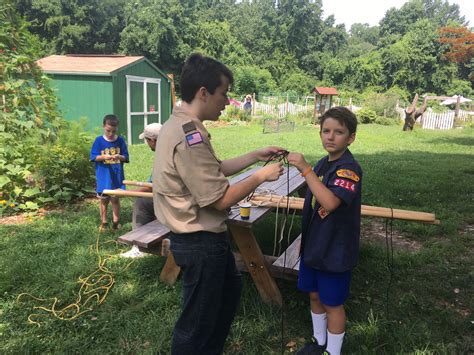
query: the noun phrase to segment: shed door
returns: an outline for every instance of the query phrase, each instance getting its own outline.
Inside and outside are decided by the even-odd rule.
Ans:
[[[144,143],[137,138],[143,131],[145,126],[150,123],[156,122],[161,123],[161,88],[160,79],[132,76],[126,76],[127,84],[127,133],[128,143],[131,144]]]

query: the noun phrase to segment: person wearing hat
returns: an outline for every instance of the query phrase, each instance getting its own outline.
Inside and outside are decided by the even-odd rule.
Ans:
[[[246,95],[245,100],[244,106],[244,110],[249,116],[252,112],[252,99],[251,95]]]
[[[135,199],[132,218],[132,229],[135,229],[148,223],[156,219],[154,212],[153,198],[140,197]],[[146,126],[143,132],[139,135],[139,139],[144,139],[150,148],[154,153],[158,135],[162,125],[159,123],[151,123]],[[120,255],[120,256],[134,258],[144,256],[144,253],[140,252],[137,246],[133,246],[131,250]],[[152,189],[148,187],[141,187],[135,191],[148,192],[152,192]],[[147,182],[152,182],[152,176],[150,176]]]

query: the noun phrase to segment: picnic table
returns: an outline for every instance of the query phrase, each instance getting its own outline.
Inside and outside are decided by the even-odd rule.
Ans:
[[[230,211],[227,223],[229,231],[238,249],[235,253],[237,264],[241,270],[249,272],[263,301],[269,303],[282,304],[282,296],[273,276],[284,277],[293,274],[292,266],[287,268],[282,262],[283,254],[280,258],[273,256],[267,256],[263,254],[253,230],[256,224],[276,208],[266,206],[252,207],[249,220],[245,220],[240,217],[238,206],[234,206]],[[161,242],[165,240],[170,231],[158,221],[155,220],[120,237],[118,241],[131,245],[137,245],[141,251],[157,254],[162,254]],[[265,182],[257,188],[261,191],[270,191],[274,194],[284,196],[297,192],[301,195],[306,187],[305,180],[295,167],[285,168],[284,173],[277,181]],[[168,258],[160,276],[165,282],[173,283],[179,272],[179,268],[175,264],[171,253],[167,253]],[[255,167],[230,179],[230,185],[240,182],[262,167]],[[289,248],[292,252],[288,259],[295,258],[298,239]],[[285,209],[286,205],[282,203],[281,210]]]
[[[240,217],[238,208],[232,209],[227,222],[230,233],[238,249],[240,254],[235,253],[237,263],[241,269],[249,272],[261,297],[265,302],[270,303],[282,304],[282,297],[278,287],[273,276],[284,276],[285,271],[291,274],[291,268],[283,269],[280,263],[273,265],[278,259],[277,257],[263,255],[256,236],[253,231],[256,223],[276,209],[271,207],[252,207],[249,220],[244,220]],[[305,180],[296,168],[290,167],[288,172],[286,167],[284,173],[277,181],[265,182],[258,187],[262,190],[267,190],[277,195],[284,196],[298,192],[302,194],[306,186]],[[239,182],[255,172],[258,167],[232,178],[231,183]],[[281,210],[285,209],[286,205],[282,203]]]

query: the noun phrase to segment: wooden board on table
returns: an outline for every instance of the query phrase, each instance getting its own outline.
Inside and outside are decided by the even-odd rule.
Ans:
[[[296,168],[292,167],[288,171],[285,167],[285,171],[283,174],[277,181],[265,182],[259,186],[259,190],[264,189],[271,191],[275,194],[280,195],[287,195],[288,191],[291,195],[294,192],[299,190],[305,184],[305,180]],[[250,228],[255,223],[268,213],[273,208],[269,207],[251,207],[250,219],[246,220],[242,220],[240,216],[238,207],[233,207],[229,215],[227,222],[229,224],[236,224],[241,226]],[[282,203],[282,208],[284,207]]]
[[[136,245],[141,248],[145,250],[160,242],[167,237],[170,232],[171,231],[157,220],[151,222],[137,228],[119,237],[118,240],[119,242],[131,245]]]

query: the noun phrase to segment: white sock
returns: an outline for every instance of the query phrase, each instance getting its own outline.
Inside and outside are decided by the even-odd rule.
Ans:
[[[316,339],[319,345],[324,346],[326,342],[327,324],[327,315],[326,313],[318,314],[314,313],[311,311],[312,322],[313,326],[313,335]]]
[[[332,355],[340,355],[343,342],[343,337],[344,339],[345,332],[344,332],[340,334],[332,334],[332,333],[328,331],[327,334],[328,339],[327,340],[327,345],[326,350]]]

